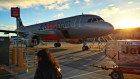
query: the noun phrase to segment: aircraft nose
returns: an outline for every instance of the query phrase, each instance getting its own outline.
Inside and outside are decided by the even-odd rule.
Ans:
[[[97,34],[100,35],[104,36],[102,35],[107,35],[113,32],[114,30],[114,29],[113,25],[107,22],[93,22],[95,23],[91,23],[90,27],[92,28],[90,28],[92,31],[93,32]]]
[[[104,26],[105,24],[104,30],[105,30],[109,32],[115,31],[114,30],[114,26],[112,24],[105,22]]]

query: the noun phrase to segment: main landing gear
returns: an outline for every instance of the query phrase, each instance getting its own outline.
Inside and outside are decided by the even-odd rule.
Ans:
[[[57,43],[54,44],[54,47],[61,47],[61,42],[60,44],[58,40]]]
[[[84,40],[82,50],[84,51],[89,50],[89,47],[87,46],[85,41]]]
[[[124,79],[123,74],[121,71],[117,71],[113,70],[113,72],[110,72],[112,73],[108,75],[111,76],[112,79]]]
[[[84,51],[89,50],[89,47],[87,46],[83,46],[82,49]]]

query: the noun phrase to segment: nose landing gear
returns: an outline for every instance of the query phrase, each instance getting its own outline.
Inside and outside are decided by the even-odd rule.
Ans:
[[[84,51],[89,50],[89,48],[86,44],[86,40],[85,42],[84,40],[82,50]]]

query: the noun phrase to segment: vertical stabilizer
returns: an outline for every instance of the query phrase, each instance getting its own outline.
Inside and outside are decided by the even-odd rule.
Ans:
[[[18,17],[16,18],[18,25],[18,31],[22,30],[24,27],[24,26],[20,17]]]

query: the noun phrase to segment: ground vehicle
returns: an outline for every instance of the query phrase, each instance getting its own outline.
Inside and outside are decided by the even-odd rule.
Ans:
[[[140,74],[140,40],[119,40],[115,41],[111,40],[113,41],[108,41],[107,45],[106,56],[110,58],[111,59],[116,63],[116,66],[113,67],[99,66],[92,65],[92,66],[100,68],[107,70],[112,70],[114,71],[110,73],[111,78],[114,79],[122,79],[123,75],[123,73],[136,74]]]

